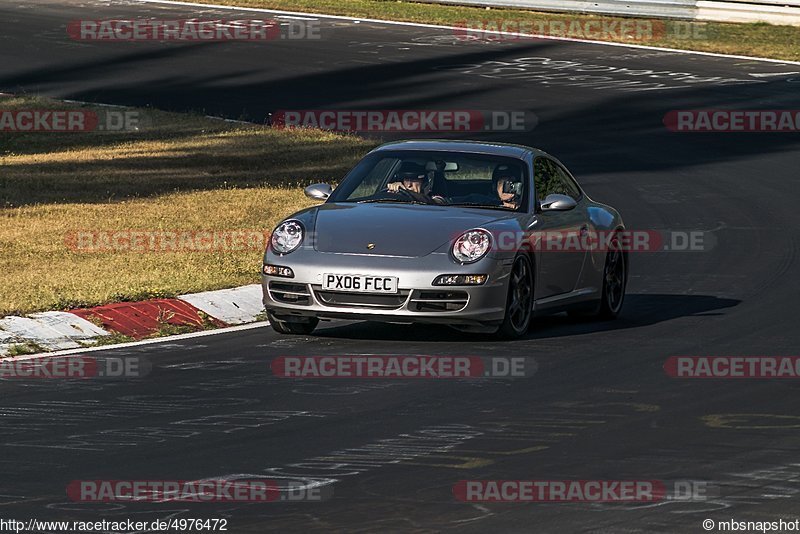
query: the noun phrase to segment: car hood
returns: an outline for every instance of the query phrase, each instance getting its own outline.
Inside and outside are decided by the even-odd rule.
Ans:
[[[456,207],[391,203],[331,203],[316,207],[314,248],[319,252],[414,257],[425,256],[447,245],[465,231],[501,219],[513,218],[514,214],[496,210]]]

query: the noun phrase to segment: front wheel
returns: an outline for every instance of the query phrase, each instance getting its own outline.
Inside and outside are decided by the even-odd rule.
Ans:
[[[510,275],[508,294],[504,319],[497,333],[501,339],[515,339],[525,334],[530,326],[532,315],[534,291],[533,271],[531,261],[527,255],[521,254],[515,258]]]
[[[305,319],[300,322],[292,321],[292,322],[279,319],[270,311],[267,311],[267,314],[269,322],[274,331],[283,334],[306,335],[311,334],[318,324],[319,319],[315,317]]]

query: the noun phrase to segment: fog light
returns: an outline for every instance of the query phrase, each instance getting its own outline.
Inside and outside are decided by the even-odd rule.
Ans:
[[[475,285],[481,285],[485,283],[487,279],[487,275],[482,274],[480,275],[441,275],[436,278],[433,283],[434,286],[452,286]]]
[[[293,278],[294,274],[291,268],[287,267],[265,264],[263,267],[263,272],[265,275],[276,276],[280,277]]]

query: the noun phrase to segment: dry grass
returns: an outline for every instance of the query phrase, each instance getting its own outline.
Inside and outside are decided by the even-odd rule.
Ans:
[[[228,123],[195,116],[140,110],[150,120],[150,127],[139,132],[54,134],[50,133],[0,134],[0,255],[3,259],[3,275],[0,279],[0,315],[177,295],[181,293],[244,285],[258,281],[262,251],[252,248],[241,250],[158,252],[111,251],[107,252],[75,251],[68,246],[66,237],[77,231],[145,230],[186,231],[270,230],[279,220],[294,211],[314,204],[302,195],[301,184],[337,180],[375,143],[360,138],[310,130],[274,130],[269,128]],[[63,107],[60,103],[29,97],[0,100],[0,109]]]
[[[575,21],[582,26],[588,21],[633,22],[639,21],[654,26],[653,39],[642,40],[631,36],[609,34],[591,39],[653,46],[789,60],[800,60],[800,27],[772,25],[764,23],[746,24],[718,23],[693,23],[691,32],[687,32],[685,24],[668,20],[612,17],[575,13],[546,13],[515,9],[490,9],[452,5],[436,5],[396,0],[215,0],[209,3],[237,6],[309,12],[367,18],[427,23],[445,25],[457,25],[466,21],[495,21],[504,19],[532,23],[534,28],[538,22],[564,22],[568,26]],[[582,37],[576,31],[563,36]]]

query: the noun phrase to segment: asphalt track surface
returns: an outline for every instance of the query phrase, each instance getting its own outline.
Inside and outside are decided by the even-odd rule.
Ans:
[[[676,380],[665,375],[663,362],[672,355],[795,355],[800,345],[798,322],[798,134],[681,134],[667,131],[661,121],[668,110],[707,108],[799,109],[800,66],[570,42],[464,43],[447,30],[322,20],[323,41],[277,41],[267,44],[83,43],[66,38],[66,22],[80,18],[203,17],[231,12],[130,2],[46,2],[0,4],[0,90],[35,92],[74,99],[188,110],[259,121],[277,109],[518,109],[536,112],[540,124],[531,132],[469,134],[465,137],[527,143],[556,154],[574,171],[592,197],[618,207],[630,228],[709,232],[707,251],[633,254],[626,306],[617,322],[574,322],[562,316],[541,320],[522,341],[498,342],[428,326],[323,323],[314,337],[280,337],[267,328],[109,351],[105,355],[143,355],[153,363],[153,373],[139,381],[5,381],[0,384],[0,518],[83,519],[226,517],[233,533],[275,530],[531,532],[702,532],[702,519],[772,520],[800,518],[800,402],[796,380]],[[350,354],[525,356],[539,367],[533,377],[513,380],[296,381],[272,377],[268,364],[278,356]],[[334,496],[323,502],[251,504],[73,503],[65,495],[70,480],[244,478],[255,476],[328,481]],[[461,479],[559,479],[696,480],[716,485],[716,495],[704,501],[633,504],[536,503],[520,504],[467,504],[454,499],[451,486]],[[575,71],[575,64],[612,66],[604,82],[540,76]]]

